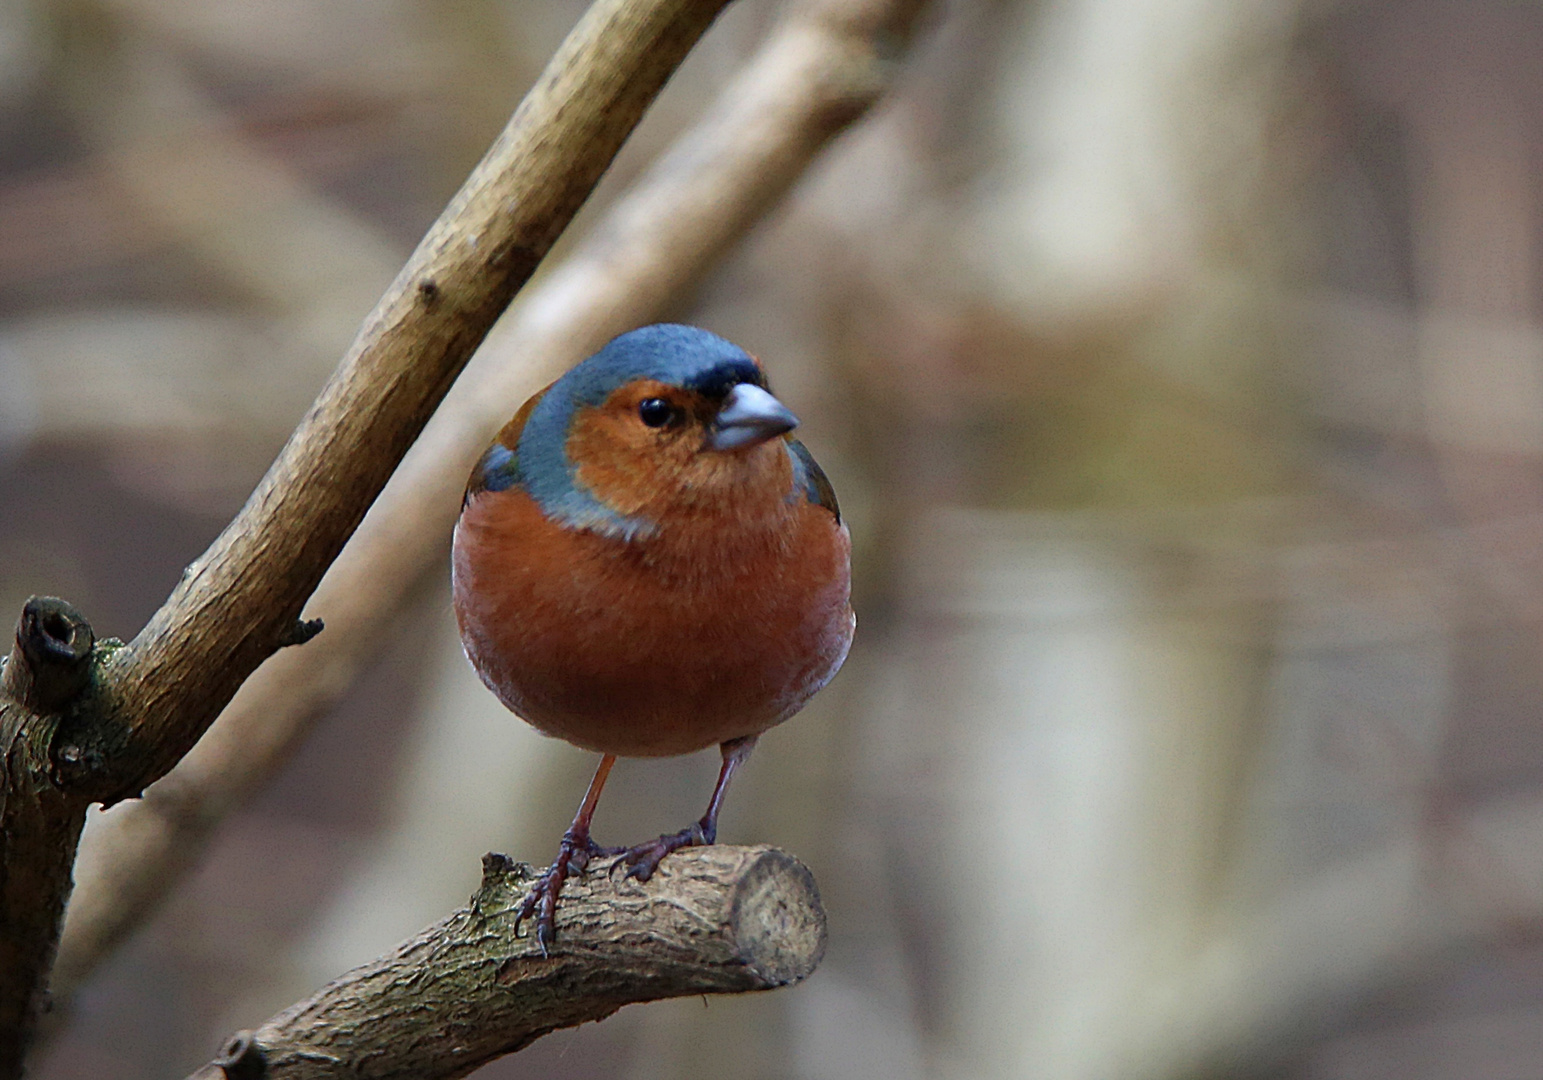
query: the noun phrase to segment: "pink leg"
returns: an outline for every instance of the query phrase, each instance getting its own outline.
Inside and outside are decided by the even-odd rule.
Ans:
[[[546,872],[534,884],[526,896],[516,917],[515,932],[518,933],[519,923],[536,914],[536,938],[544,956],[555,937],[555,913],[558,897],[565,881],[574,874],[582,874],[592,856],[596,855],[619,854],[620,850],[602,849],[590,837],[591,824],[602,789],[616,759],[614,755],[605,755],[601,759],[582,803],[570,827],[563,836],[557,857]]]
[[[747,736],[721,744],[722,766],[706,812],[700,820],[677,833],[662,836],[655,840],[632,847],[626,851],[621,862],[627,865],[626,876],[647,882],[667,854],[683,847],[712,845],[715,841],[718,815],[730,780],[741,764],[747,759],[757,740],[757,736]]]

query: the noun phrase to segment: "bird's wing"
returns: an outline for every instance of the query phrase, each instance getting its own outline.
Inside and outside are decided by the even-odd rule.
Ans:
[[[833,486],[808,449],[796,439],[790,437],[787,441],[794,468],[795,492],[801,492],[808,501],[823,507],[835,515],[838,524],[842,521],[839,506]]]
[[[527,421],[536,404],[550,388],[550,385],[528,399],[501,430],[493,443],[474,466],[463,496],[463,508],[473,496],[486,491],[500,491],[522,484],[518,455],[518,444]]]

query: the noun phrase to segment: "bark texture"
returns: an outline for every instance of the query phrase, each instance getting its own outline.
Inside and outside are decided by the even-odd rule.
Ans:
[[[515,915],[536,871],[492,853],[484,858],[484,882],[467,906],[376,960],[357,968],[251,1031],[238,1033],[192,1080],[381,1080],[391,1077],[431,1080],[461,1077],[496,1057],[519,1050],[547,1032],[607,1016],[626,1004],[679,996],[771,989],[799,981],[811,974],[824,952],[825,918],[811,874],[797,859],[770,847],[709,847],[673,853],[646,885],[607,874],[613,859],[595,862],[586,877],[569,881],[558,910],[558,940],[550,956],[542,956],[527,923],[516,936]]]
[[[52,959],[71,882],[71,862],[85,817],[86,803],[68,796],[53,781],[52,748],[63,714],[89,685],[94,636],[88,622],[70,605],[59,599],[33,597],[26,603],[16,629],[15,644],[0,676],[0,748],[4,755],[0,784],[0,974],[11,988],[0,996],[0,1065],[20,1062],[26,1039],[46,1001],[43,978]]]

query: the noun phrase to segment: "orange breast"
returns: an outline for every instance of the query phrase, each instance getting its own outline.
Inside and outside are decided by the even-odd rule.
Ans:
[[[564,528],[549,521],[523,490],[480,493],[468,503],[456,528],[452,561],[455,609],[467,653],[480,675],[507,706],[542,731],[591,750],[628,756],[663,756],[691,752],[726,740],[762,732],[796,712],[838,670],[850,645],[854,623],[849,601],[849,536],[827,510],[801,501],[753,523],[708,511],[668,523],[647,541],[629,542]]]

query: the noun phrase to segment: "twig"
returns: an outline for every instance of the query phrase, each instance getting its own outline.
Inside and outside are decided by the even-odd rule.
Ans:
[[[241,1032],[191,1080],[356,1080],[410,1076],[422,1080],[459,1077],[556,1029],[606,1017],[625,1004],[681,996],[771,989],[799,981],[814,971],[824,951],[825,918],[812,877],[802,864],[776,848],[712,847],[674,853],[646,887],[607,875],[608,863],[600,862],[563,892],[559,942],[550,957],[543,957],[527,928],[516,937],[514,917],[534,872],[499,855],[485,856],[483,883],[467,907],[269,1020],[254,1032]]]
[[[467,370],[325,578],[308,608],[325,618],[330,629],[307,648],[277,655],[250,679],[199,745],[139,802],[116,808],[86,835],[55,977],[58,994],[69,993],[145,916],[203,850],[215,826],[265,781],[371,658],[381,628],[401,611],[416,582],[440,563],[470,464],[522,396],[613,335],[659,317],[788,190],[819,150],[880,97],[920,6],[918,0],[829,0],[799,10],[779,29],[703,120],[646,174],[556,271],[531,289]]]
[[[0,941],[19,941],[17,962],[0,968],[0,1077],[15,1077],[51,958],[85,806],[134,796],[177,764],[257,666],[290,639],[303,605],[494,320],[565,228],[659,88],[728,0],[596,0],[369,318],[342,363],[240,514],[192,568],[143,631],[128,646],[96,650],[88,689],[55,715],[39,713],[13,698],[4,716],[3,860],[0,864]]]

